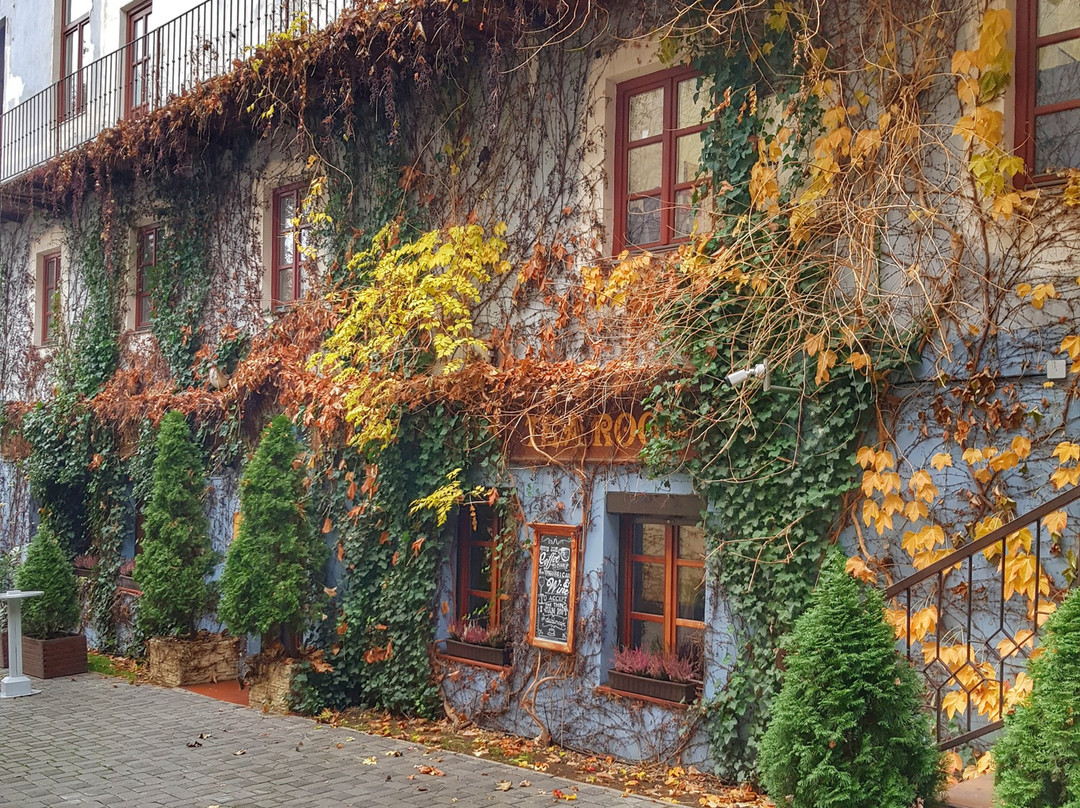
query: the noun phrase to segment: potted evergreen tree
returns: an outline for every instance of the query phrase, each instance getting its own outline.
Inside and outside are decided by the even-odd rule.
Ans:
[[[222,583],[221,619],[234,634],[255,634],[261,637],[263,652],[252,663],[251,704],[280,711],[285,710],[291,676],[291,661],[297,654],[302,628],[311,604],[317,600],[327,549],[320,536],[312,530],[304,508],[304,473],[296,461],[301,448],[288,417],[279,414],[265,430],[256,451],[244,470],[240,491],[240,521],[236,537],[228,549]]]
[[[87,642],[84,632],[75,632],[80,618],[80,608],[73,565],[58,541],[46,514],[27,550],[26,560],[16,570],[15,585],[20,590],[41,590],[44,595],[26,600],[23,606],[23,627],[22,650],[24,670],[27,675],[39,678],[52,678],[87,672]]]
[[[932,740],[930,718],[921,709],[921,685],[908,661],[897,653],[893,630],[884,620],[883,594],[846,574],[842,557],[829,560],[808,611],[798,620],[789,641],[783,685],[772,706],[772,718],[761,744],[758,763],[767,793],[779,808],[909,808],[914,805],[939,806],[944,779],[941,754]]]
[[[147,648],[149,678],[168,687],[238,678],[238,639],[197,632],[198,620],[213,609],[216,594],[209,580],[217,561],[209,536],[209,523],[203,506],[207,484],[199,453],[184,414],[171,410],[162,418],[156,443],[152,492],[144,512],[144,532],[141,552],[135,564],[134,577],[142,593],[138,613],[139,631],[148,639]]]

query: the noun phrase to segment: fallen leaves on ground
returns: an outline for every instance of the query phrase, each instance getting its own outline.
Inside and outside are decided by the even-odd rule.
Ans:
[[[483,729],[472,725],[457,728],[448,720],[406,719],[371,710],[354,709],[342,712],[329,710],[318,717],[321,722],[409,742],[435,750],[447,750],[587,783],[608,786],[628,795],[632,794],[697,808],[771,808],[767,799],[748,787],[726,786],[714,776],[702,772],[692,766],[669,766],[651,763],[626,763],[609,756],[589,755],[553,746],[541,746],[532,740]],[[431,766],[417,766],[418,773],[444,777],[444,772]],[[577,795],[564,789],[554,801],[577,799]],[[498,781],[494,789],[504,791],[503,783],[512,783],[512,779]],[[532,786],[526,778],[518,784],[519,789]],[[431,758],[436,762],[442,762],[442,758]]]

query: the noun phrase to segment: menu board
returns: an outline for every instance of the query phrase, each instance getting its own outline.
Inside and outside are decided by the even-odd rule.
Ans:
[[[533,524],[534,538],[532,550],[532,600],[530,614],[530,643],[535,646],[565,652],[572,652],[578,569],[578,528],[566,525]]]

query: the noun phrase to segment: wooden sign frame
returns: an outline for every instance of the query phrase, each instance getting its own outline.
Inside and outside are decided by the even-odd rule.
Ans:
[[[576,608],[580,543],[580,529],[573,525],[533,523],[531,527],[534,535],[532,550],[532,582],[530,600],[529,643],[536,647],[567,653],[572,653],[574,645],[574,629],[576,621]],[[570,581],[570,588],[568,600],[568,614],[567,641],[563,643],[536,637],[536,616],[539,575],[539,555],[542,535],[566,536],[571,538]]]

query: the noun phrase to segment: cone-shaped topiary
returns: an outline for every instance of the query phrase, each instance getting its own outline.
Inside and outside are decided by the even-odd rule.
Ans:
[[[995,796],[1004,808],[1080,808],[1080,591],[1073,591],[1047,622],[1042,639],[1042,651],[1031,663],[1032,693],[1005,720],[1005,732],[993,750],[996,767]]]
[[[325,543],[312,531],[303,508],[304,472],[294,464],[301,449],[288,418],[282,415],[275,418],[264,432],[257,450],[245,469],[240,490],[241,519],[236,537],[228,549],[222,583],[221,618],[233,634],[254,633],[269,639],[279,637],[289,651],[295,651],[294,642],[306,609],[316,598],[327,551]]]
[[[80,610],[73,564],[61,546],[46,517],[41,522],[34,538],[28,546],[26,560],[16,569],[15,582],[18,589],[25,590],[39,590],[44,592],[43,596],[27,599],[23,605],[23,634],[38,639],[47,639],[71,633],[79,624]]]
[[[759,760],[764,787],[777,806],[796,808],[910,808],[920,797],[926,805],[937,805],[943,782],[941,756],[931,740],[929,717],[920,708],[921,686],[909,664],[896,651],[893,631],[883,620],[884,603],[880,592],[846,575],[841,557],[828,561],[810,608],[797,622],[788,644],[787,668],[782,689],[772,707],[772,721],[763,738]]]
[[[209,536],[209,525],[203,502],[207,485],[198,448],[193,439],[185,416],[177,411],[170,411],[162,418],[156,443],[152,494],[144,512],[142,551],[135,560],[134,577],[142,591],[138,614],[140,630],[147,636],[194,635],[199,619],[213,608],[213,590],[207,580],[217,563]]]

